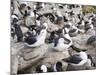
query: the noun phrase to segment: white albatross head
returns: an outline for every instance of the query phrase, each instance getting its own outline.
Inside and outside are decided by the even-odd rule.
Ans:
[[[41,69],[43,72],[47,72],[47,68],[44,64],[43,66],[42,64]]]
[[[46,37],[47,32],[46,29],[42,29],[40,32],[39,37]]]
[[[81,58],[84,60],[84,59],[87,60],[88,58],[86,52],[81,52],[79,53]]]
[[[47,27],[45,28],[47,29],[48,28],[48,24],[47,23],[43,23],[43,26]]]
[[[11,18],[14,19],[14,18],[18,19],[19,18],[15,15],[11,15]]]
[[[34,17],[35,16],[34,12],[31,11],[29,17]]]
[[[64,38],[60,38],[59,41],[59,43],[64,43]]]

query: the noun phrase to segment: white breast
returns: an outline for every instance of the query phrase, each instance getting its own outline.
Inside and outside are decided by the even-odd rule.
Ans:
[[[35,16],[34,12],[30,12],[30,16],[28,17],[34,17]]]
[[[83,27],[85,24],[83,20],[82,23]]]

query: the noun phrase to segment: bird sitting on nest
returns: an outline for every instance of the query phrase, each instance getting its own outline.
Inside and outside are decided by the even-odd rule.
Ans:
[[[92,67],[92,63],[94,67],[95,66],[95,62],[94,64],[92,57],[89,55],[88,55],[84,52],[80,52],[78,53],[77,53],[67,58],[61,59],[65,62],[68,63],[73,66],[81,66],[87,63],[90,64],[91,64]],[[88,66],[90,66],[89,64]]]
[[[75,26],[73,25],[69,31],[69,35],[72,37],[76,36],[79,32],[79,29]]]
[[[57,37],[55,37],[54,41],[53,45],[54,43],[53,48],[54,50],[59,51],[63,51],[68,50],[68,49],[72,44],[72,39],[71,38],[64,28],[62,29],[60,29],[56,32],[59,33]],[[68,30],[67,29],[67,31],[68,31]]]
[[[45,28],[43,29],[41,29],[39,35],[38,35],[34,37],[34,36],[29,37],[31,36],[27,36],[25,39],[25,45],[27,45],[29,47],[37,47],[43,45],[45,42],[45,40],[47,32]]]
[[[72,44],[72,43],[69,39],[65,38],[56,38],[54,41],[53,49],[57,51],[64,51],[68,49]]]

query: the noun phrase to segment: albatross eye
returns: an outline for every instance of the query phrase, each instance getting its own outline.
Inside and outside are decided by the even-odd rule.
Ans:
[[[28,10],[31,10],[31,7],[29,6],[27,6]]]

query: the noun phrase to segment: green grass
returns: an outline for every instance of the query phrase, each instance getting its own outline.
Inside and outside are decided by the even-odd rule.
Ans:
[[[87,6],[83,7],[83,10],[82,11],[86,13],[91,13],[92,12],[96,13],[96,6]]]

